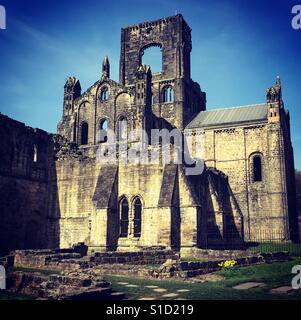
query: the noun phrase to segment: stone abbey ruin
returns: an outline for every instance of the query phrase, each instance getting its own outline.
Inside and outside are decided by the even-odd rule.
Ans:
[[[122,28],[121,34],[120,76],[118,82],[111,79],[109,58],[104,59],[100,78],[83,93],[79,80],[69,76],[64,88],[63,115],[56,134],[31,128],[0,113],[0,254],[4,255],[12,250],[69,248],[78,243],[85,243],[89,250],[96,252],[104,251],[131,252],[153,248],[158,248],[192,253],[199,248],[225,248],[248,241],[256,241],[259,232],[263,241],[274,236],[281,241],[298,240],[298,227],[295,198],[293,149],[291,141],[289,112],[285,109],[282,98],[280,77],[276,79],[276,84],[267,90],[265,100],[262,104],[212,110],[206,110],[206,94],[201,89],[200,85],[192,80],[190,58],[192,47],[191,30],[181,14],[175,16]],[[128,139],[127,132],[136,129],[141,129],[150,134],[153,129],[179,130],[186,139],[203,139],[203,150],[204,170],[198,175],[185,175],[185,165],[171,163],[100,163],[97,159],[97,153],[100,147],[111,148],[109,139],[101,139],[100,132],[107,130],[115,132],[117,139],[116,143],[125,153],[140,141]],[[152,73],[151,67],[141,63],[145,51],[153,45],[162,49],[162,72]],[[167,145],[148,143],[147,150],[161,152]],[[192,148],[191,155],[198,155],[198,148]],[[171,139],[167,146],[174,145]]]

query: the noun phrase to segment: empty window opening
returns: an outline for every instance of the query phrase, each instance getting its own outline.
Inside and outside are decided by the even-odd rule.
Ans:
[[[162,72],[162,49],[158,46],[153,45],[141,51],[141,64],[145,64],[150,66],[152,73],[155,73]]]
[[[137,197],[134,201],[134,237],[140,237],[141,235],[142,210],[142,204],[140,199],[138,198]]]
[[[260,156],[255,156],[253,159],[253,176],[254,182],[261,182],[262,180],[262,161]]]
[[[82,122],[81,131],[81,145],[87,145],[88,143],[88,123],[84,122],[83,124]]]
[[[129,217],[129,207],[127,199],[126,200],[125,198],[120,201],[120,237],[127,237],[128,235]]]
[[[100,100],[103,101],[107,101],[109,98],[109,91],[107,87],[103,87],[105,88],[102,88],[100,95]]]
[[[98,136],[98,143],[103,143],[107,142],[108,138],[107,136],[108,124],[108,120],[104,119],[100,121]]]
[[[164,104],[166,102],[174,102],[174,89],[170,86],[166,86],[165,88],[164,86],[163,93],[163,100]]]

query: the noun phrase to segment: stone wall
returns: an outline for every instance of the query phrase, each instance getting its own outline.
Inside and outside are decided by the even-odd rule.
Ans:
[[[234,243],[240,244],[244,240],[291,240],[298,230],[295,199],[293,152],[290,136],[289,115],[284,109],[281,93],[280,79],[277,79],[277,87],[268,89],[267,120],[194,129],[198,135],[204,135],[206,171],[198,176],[187,178],[182,165],[165,164],[101,163],[96,159],[99,148],[107,149],[112,142],[100,143],[99,136],[101,125],[105,119],[109,128],[119,137],[118,144],[127,149],[135,145],[136,140],[125,143],[120,135],[119,120],[126,120],[128,132],[134,129],[170,129],[177,128],[182,131],[199,112],[206,109],[206,95],[190,77],[191,30],[181,15],[175,16],[122,28],[121,37],[120,84],[110,78],[109,61],[105,58],[101,78],[82,94],[79,79],[69,77],[64,88],[63,116],[58,126],[58,135],[53,136],[41,130],[29,128],[21,123],[0,115],[0,254],[13,249],[34,248],[67,248],[78,242],[84,242],[89,245],[91,251],[134,251],[156,246],[186,250],[199,246],[204,247]],[[150,67],[140,64],[145,49],[158,45],[162,50],[163,65],[160,73],[152,74]],[[120,202],[123,198],[128,202],[128,236],[120,237]],[[134,203],[138,197],[142,203],[141,235],[135,235]],[[262,158],[263,178],[260,182],[253,181],[253,159],[256,155]],[[174,91],[174,99],[164,101],[163,96],[166,85]],[[103,89],[108,91],[106,99],[102,98]],[[147,149],[161,148],[150,144]],[[86,138],[84,128],[88,128]]]
[[[178,260],[180,256],[173,251],[170,250],[154,251],[147,250],[149,251],[131,252],[124,252],[126,253],[118,252],[96,253],[90,258],[91,263],[92,261],[96,265],[109,264],[132,264],[136,265],[157,264],[163,264],[167,259]]]
[[[286,128],[280,123],[258,123],[258,125],[253,124],[245,125],[233,125],[228,128],[201,128],[199,134],[204,130],[205,140],[205,162],[208,167],[212,167],[224,173],[228,178],[231,189],[244,219],[244,229],[245,239],[259,241],[264,239],[269,240],[275,240],[279,241],[293,238],[289,230],[297,225],[296,218],[290,218],[295,216],[294,199],[290,199],[290,193],[295,189],[291,187],[289,192],[287,188],[287,182],[292,180],[289,177],[293,169],[291,164],[285,164],[285,157],[291,158],[291,152],[289,147],[283,149],[283,141],[290,145],[290,139],[285,132]],[[260,182],[253,182],[252,158],[256,155],[262,156],[263,174],[263,180]],[[289,211],[288,202],[293,204]]]
[[[176,261],[180,259],[179,254],[171,250],[145,250],[137,252],[97,252],[90,256],[86,257],[82,255],[81,247],[71,249],[36,250],[16,250],[10,257],[11,263],[14,263],[10,266],[25,268],[56,270],[73,270],[91,268],[97,266],[121,264],[130,265],[149,265],[162,264],[167,260],[171,260]],[[7,265],[4,260],[3,264]]]
[[[82,274],[78,274],[74,277],[63,276],[55,274],[51,275],[47,275],[38,273],[23,272],[17,271],[19,272],[12,272],[8,274],[7,283],[7,291],[20,294],[25,294],[40,300],[117,300],[121,300],[124,296],[124,294],[114,294],[109,283],[106,281],[99,278],[89,277]]]
[[[57,177],[59,199],[58,200],[59,205],[56,209],[60,213],[54,212],[50,214],[60,217],[60,247],[69,247],[78,242],[85,242],[93,250],[117,249],[124,251],[146,246],[150,247],[157,246],[172,247],[180,245],[179,241],[181,229],[176,221],[172,220],[172,208],[177,208],[181,205],[186,206],[187,210],[193,201],[189,188],[184,191],[185,195],[176,203],[173,194],[176,187],[183,183],[176,178],[177,166],[175,166],[175,171],[168,174],[163,165],[143,165],[131,164],[121,165],[114,171],[110,165],[99,165],[92,156],[84,157],[80,159],[69,157],[57,161]],[[137,196],[141,199],[143,209],[142,214],[141,237],[136,238],[130,233],[128,238],[120,238],[118,204],[120,199],[125,198],[129,204],[129,233],[132,229],[133,215],[133,202]],[[187,224],[187,231],[182,230],[182,239],[189,238],[190,243],[196,240],[192,238],[191,229],[197,227]],[[171,239],[171,229],[175,238]],[[169,198],[164,198],[166,193]]]
[[[0,133],[1,137],[0,154],[0,255],[14,249],[33,248],[40,248],[48,246],[47,232],[49,199],[50,187],[49,181],[53,177],[54,171],[54,158],[52,140],[52,136],[41,130],[27,127],[22,123],[11,119],[0,114]]]

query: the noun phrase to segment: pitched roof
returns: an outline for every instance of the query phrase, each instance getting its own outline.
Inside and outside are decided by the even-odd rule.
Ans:
[[[267,114],[268,108],[267,104],[258,104],[254,105],[245,106],[229,108],[211,110],[205,111],[200,112],[190,123],[187,127],[188,129],[197,128],[212,127],[216,126],[243,123],[267,120]]]

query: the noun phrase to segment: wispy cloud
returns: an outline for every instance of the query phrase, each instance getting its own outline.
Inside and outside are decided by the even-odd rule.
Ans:
[[[9,76],[9,77],[5,79],[5,83],[0,83],[0,92],[5,92],[11,94],[25,94],[28,89],[25,82],[21,79],[14,76]]]

